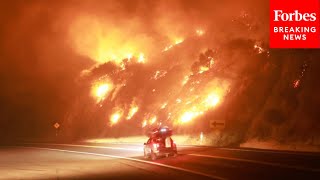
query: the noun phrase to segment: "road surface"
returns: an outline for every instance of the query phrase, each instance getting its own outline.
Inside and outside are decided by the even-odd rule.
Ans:
[[[190,146],[178,146],[179,155],[176,157],[163,158],[153,161],[144,159],[142,145],[132,144],[48,144],[28,143],[22,144],[0,146],[0,179],[8,180],[11,179],[167,179],[276,179],[320,179],[320,154],[314,153],[283,152],[275,151],[268,151],[248,149],[237,149]]]

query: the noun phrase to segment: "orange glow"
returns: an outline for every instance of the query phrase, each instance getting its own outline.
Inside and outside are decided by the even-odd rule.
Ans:
[[[111,126],[118,123],[121,118],[123,113],[121,112],[123,111],[119,110],[115,112],[110,116],[110,122]]]
[[[175,45],[176,45],[181,43],[185,40],[182,38],[179,38],[175,39],[175,43],[174,41]]]
[[[213,67],[213,66],[215,62],[213,58],[211,56],[210,59],[210,65],[209,63],[210,68]]]
[[[205,31],[204,33],[204,30],[201,29],[197,29],[196,32],[197,35],[200,36],[204,35]]]
[[[139,109],[138,106],[133,103],[132,105],[131,103],[131,107],[128,114],[126,118],[128,120],[132,118],[136,113],[136,111],[137,113]]]
[[[114,22],[107,21],[99,18],[95,16],[84,15],[74,19],[69,28],[70,41],[71,45],[76,52],[81,55],[86,56],[99,63],[104,63],[110,61],[114,62],[116,64],[120,65],[123,59],[127,59],[131,60],[134,56],[139,57],[141,51],[145,52],[150,51],[152,44],[152,40],[146,37],[142,30],[135,24],[126,23],[126,25]],[[144,58],[138,58],[139,63],[144,62]]]
[[[140,53],[138,58],[138,62],[141,63],[145,63],[145,58],[143,53]]]
[[[174,46],[179,44],[183,42],[185,40],[182,38],[175,38],[174,42],[172,43],[175,43],[165,47],[163,51],[164,52],[169,50],[174,47]]]
[[[98,83],[94,83],[92,87],[91,92],[94,98],[95,97],[97,101],[97,102],[101,102],[102,101],[107,97],[109,93],[112,89],[113,84],[106,82],[96,82]]]
[[[220,99],[220,98],[217,94],[213,93],[211,94],[207,97],[206,101],[205,101],[208,106],[214,107],[219,103]]]
[[[300,80],[295,80],[293,83],[293,87],[295,88],[299,87],[300,83]]]
[[[181,123],[185,123],[189,122],[197,116],[197,114],[193,112],[186,112],[181,116],[180,121]]]
[[[107,84],[103,84],[99,86],[98,86],[96,90],[96,96],[100,98],[104,97],[105,95],[109,90],[109,85]]]
[[[183,81],[182,84],[183,85],[185,85],[189,80],[189,76],[185,76]]]
[[[205,66],[200,66],[199,72],[200,74],[209,70],[209,67]]]
[[[176,103],[178,103],[178,104],[182,102],[182,101],[179,97],[177,100],[176,98]]]
[[[259,54],[260,54],[266,51],[264,50],[266,49],[264,49],[260,46],[256,44],[254,46],[255,51],[256,49]]]
[[[171,106],[167,109],[172,112],[171,119],[175,119],[174,124],[178,125],[181,124],[185,124],[201,116],[206,112],[216,107],[221,104],[223,99],[227,93],[229,88],[229,81],[224,81],[222,82],[217,80],[213,80],[204,87],[201,91],[200,95],[197,90],[193,91],[188,91],[187,95],[182,97],[185,103],[182,103],[182,100],[178,98],[172,108]]]
[[[127,55],[127,59],[130,61],[133,56],[132,53],[130,53]]]
[[[142,123],[142,128],[146,126],[147,124],[147,120],[144,120]]]
[[[167,51],[173,47],[173,45],[170,45],[166,47],[165,48],[163,51]]]
[[[149,120],[149,124],[151,125],[155,123],[157,121],[157,117],[155,116]]]
[[[167,102],[163,104],[162,103],[161,109],[167,108],[166,107],[168,103]]]

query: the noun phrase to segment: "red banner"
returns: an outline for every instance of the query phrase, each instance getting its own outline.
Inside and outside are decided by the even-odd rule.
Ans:
[[[319,0],[270,0],[270,48],[320,48],[319,17]]]

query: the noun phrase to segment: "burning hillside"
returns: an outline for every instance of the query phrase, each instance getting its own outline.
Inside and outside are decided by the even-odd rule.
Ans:
[[[0,61],[1,79],[3,83],[0,99],[6,106],[1,110],[3,121],[1,121],[5,136],[35,136],[56,134],[52,125],[58,122],[60,126],[59,132],[64,139],[73,139],[89,137],[140,135],[149,129],[161,125],[168,125],[177,133],[198,135],[203,131],[204,136],[212,131],[209,126],[209,120],[221,120],[226,122],[225,130],[219,136],[223,145],[238,145],[248,139],[287,141],[298,141],[318,144],[319,128],[317,108],[320,101],[318,96],[319,86],[317,80],[319,69],[318,52],[311,50],[272,50],[268,48],[268,11],[265,7],[268,2],[247,1],[214,1],[210,0],[190,1],[145,1],[141,0],[101,1],[97,0],[76,2],[70,1],[54,3],[36,0],[29,3],[18,1],[14,3],[3,3],[3,14],[0,19],[7,24],[1,28],[1,57],[7,61]],[[19,134],[13,134],[11,129],[19,129]],[[311,136],[306,136],[304,132],[309,132]]]
[[[103,130],[109,133],[122,127],[136,127],[129,131],[134,134],[162,125],[169,125],[180,131],[184,129],[190,129],[195,124],[201,125],[188,132],[195,132],[201,130],[207,130],[206,126],[216,113],[216,109],[226,106],[234,97],[232,96],[237,90],[236,84],[240,83],[239,78],[246,69],[246,63],[239,60],[247,57],[249,61],[263,59],[268,59],[270,54],[257,39],[243,39],[239,36],[237,40],[227,40],[221,44],[222,39],[218,37],[214,38],[209,28],[205,30],[201,28],[189,29],[182,33],[186,35],[182,38],[177,38],[169,45],[157,49],[140,46],[135,46],[135,50],[128,49],[120,53],[107,47],[115,42],[112,38],[110,44],[107,39],[95,37],[96,31],[103,32],[100,26],[86,34],[92,36],[80,35],[83,39],[81,44],[72,34],[72,39],[75,44],[74,48],[79,51],[79,44],[84,46],[88,42],[93,43],[85,49],[88,57],[95,58],[97,64],[91,68],[83,71],[81,75],[80,83],[87,84],[88,90],[94,104],[91,108],[99,110],[92,110],[96,113],[94,121],[98,121]],[[235,16],[229,23],[239,27],[239,21],[248,21],[246,16]],[[106,48],[114,53],[101,54],[97,51],[90,51]],[[116,42],[117,46],[124,48],[127,43]],[[251,33],[249,27],[246,33]]]

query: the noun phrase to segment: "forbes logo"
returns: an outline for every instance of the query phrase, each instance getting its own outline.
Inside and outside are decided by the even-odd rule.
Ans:
[[[305,21],[307,22],[312,21],[310,22],[316,21],[316,13],[301,13],[297,10],[294,10],[294,12],[288,13],[284,12],[281,10],[273,10],[274,14],[274,21],[290,21],[288,22],[295,21]]]

